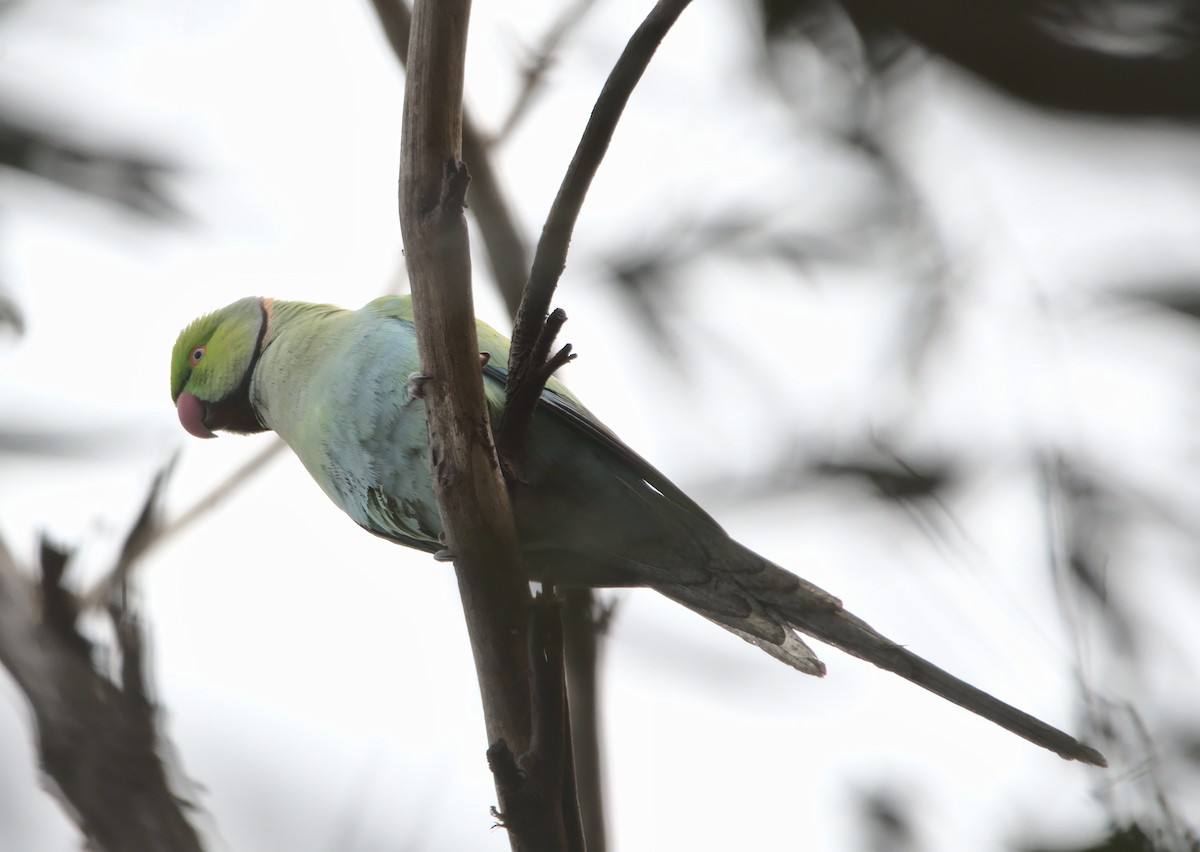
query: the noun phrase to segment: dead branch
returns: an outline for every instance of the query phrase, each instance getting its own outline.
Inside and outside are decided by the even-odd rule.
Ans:
[[[691,0],[659,0],[628,42],[603,87],[549,213],[536,250],[530,276],[515,320],[506,389],[510,402],[506,407],[498,435],[501,448],[520,448],[535,404],[554,364],[532,356],[537,351],[548,353],[564,316],[548,323],[550,302],[565,265],[571,237],[588,190],[606,152],[624,107],[662,40]],[[571,358],[569,346],[561,349],[552,360],[560,364]]]
[[[492,440],[483,393],[474,320],[468,238],[463,210],[468,174],[461,160],[461,109],[469,0],[419,0],[413,11],[404,107],[400,175],[400,217],[412,287],[415,322],[422,368],[428,379],[422,384],[429,428],[433,479],[449,552],[454,559],[466,624],[475,657],[489,744],[508,743],[521,753],[527,750],[531,737],[530,670],[524,649],[530,596],[519,559],[511,508]],[[512,823],[509,834],[514,850],[545,849],[547,840],[563,836],[561,812],[539,808],[528,822]],[[527,780],[543,799],[561,783],[561,779],[534,775]],[[497,789],[501,813],[513,808],[498,774]]]
[[[61,801],[65,810],[94,848],[132,852],[200,852],[201,842],[185,813],[190,806],[171,789],[162,755],[168,750],[158,729],[158,712],[146,685],[143,656],[143,632],[124,595],[114,596],[107,611],[115,631],[120,667],[116,680],[100,672],[92,661],[93,646],[76,627],[81,602],[62,585],[69,554],[43,542],[38,583],[33,583],[0,541],[0,660],[28,700],[37,732],[37,746],[48,787]],[[154,525],[154,506],[163,481],[160,477],[124,550],[135,549],[135,540]]]

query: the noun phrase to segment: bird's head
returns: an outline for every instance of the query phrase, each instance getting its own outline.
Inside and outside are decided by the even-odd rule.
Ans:
[[[264,344],[270,313],[270,300],[255,297],[239,300],[220,310],[196,319],[180,333],[173,350],[171,368],[171,392],[181,424],[190,434],[204,438],[216,437],[213,430],[247,433],[265,431],[249,401],[250,379]]]

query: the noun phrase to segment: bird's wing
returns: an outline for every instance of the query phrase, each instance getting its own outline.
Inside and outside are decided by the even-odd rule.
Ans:
[[[701,507],[662,473],[627,445],[585,407],[557,380],[551,379],[540,398],[538,411],[554,417],[590,442],[602,446],[625,468],[634,473],[669,501],[698,520],[719,528],[717,522]],[[503,390],[508,372],[507,368],[489,362],[483,369],[484,376]]]
[[[657,469],[633,450],[588,410],[557,378],[551,377],[541,395],[538,411],[556,419],[590,442],[603,447],[623,468],[639,477],[671,503],[691,516],[693,520],[720,529],[719,525],[708,513]],[[477,322],[477,334],[481,351],[489,353],[491,359],[483,368],[484,379],[491,384],[487,394],[493,407],[503,405],[510,342],[506,337],[485,323]],[[374,300],[370,306],[380,313],[412,325],[414,321],[410,296],[389,296]]]

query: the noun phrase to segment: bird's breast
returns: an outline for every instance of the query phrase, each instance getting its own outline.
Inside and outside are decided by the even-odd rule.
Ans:
[[[357,523],[386,536],[437,542],[441,527],[430,476],[425,405],[407,392],[407,376],[416,370],[415,341],[404,339],[401,323],[375,323],[377,327],[351,328],[294,343],[284,334],[263,355],[252,386],[252,398],[261,418],[287,442],[313,477],[331,499]]]

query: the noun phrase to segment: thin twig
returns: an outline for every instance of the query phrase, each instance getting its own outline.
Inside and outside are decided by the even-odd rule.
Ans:
[[[120,558],[110,571],[99,579],[90,589],[80,596],[80,606],[84,609],[100,608],[106,605],[112,591],[118,584],[125,582],[134,565],[149,552],[171,539],[215,508],[245,482],[257,474],[288,446],[280,439],[273,435],[269,444],[229,474],[226,478],[169,523],[157,523],[151,528],[146,528],[136,539],[128,539]],[[169,470],[173,460],[155,481],[155,494],[165,483],[164,474]]]
[[[523,481],[522,466],[522,451],[533,412],[548,380],[558,369],[576,357],[570,344],[563,345],[553,356],[549,354],[559,331],[567,318],[562,308],[555,310],[547,317],[533,348],[520,363],[524,381],[511,381],[513,367],[510,363],[510,373],[506,388],[506,403],[496,435],[498,454],[508,481]]]
[[[603,852],[607,848],[603,786],[603,763],[600,745],[600,719],[598,682],[600,646],[612,616],[612,606],[599,605],[591,589],[574,588],[566,590],[562,614],[564,661],[572,743],[572,758],[580,818],[588,852]]]
[[[513,354],[529,350],[538,336],[559,278],[564,268],[572,234],[589,187],[605,154],[627,102],[662,40],[691,0],[660,0],[635,32],[605,82],[547,218],[536,252],[530,278],[515,322]]]
[[[604,85],[547,218],[536,250],[529,281],[525,288],[515,321],[506,390],[510,399],[500,429],[506,447],[519,447],[545,380],[545,362],[532,358],[530,354],[541,346],[547,352],[554,337],[547,338],[546,326],[551,299],[565,265],[571,237],[588,190],[603,158],[627,102],[662,40],[691,0],[660,0],[630,39]],[[568,348],[561,356],[570,357]],[[531,384],[535,389],[520,389]]]
[[[553,62],[561,45],[595,4],[595,0],[578,0],[562,12],[545,33],[538,48],[532,52],[530,60],[525,64],[523,85],[500,127],[491,140],[493,145],[503,142],[511,133],[526,113]]]
[[[561,606],[556,597],[542,593],[538,595],[531,610],[528,637],[531,678],[531,733],[529,750],[522,758],[522,768],[528,770],[534,766],[548,778],[561,778],[564,766],[563,747],[565,743],[565,687],[563,665],[562,625],[560,615]],[[561,789],[551,791],[556,796],[560,795]]]

